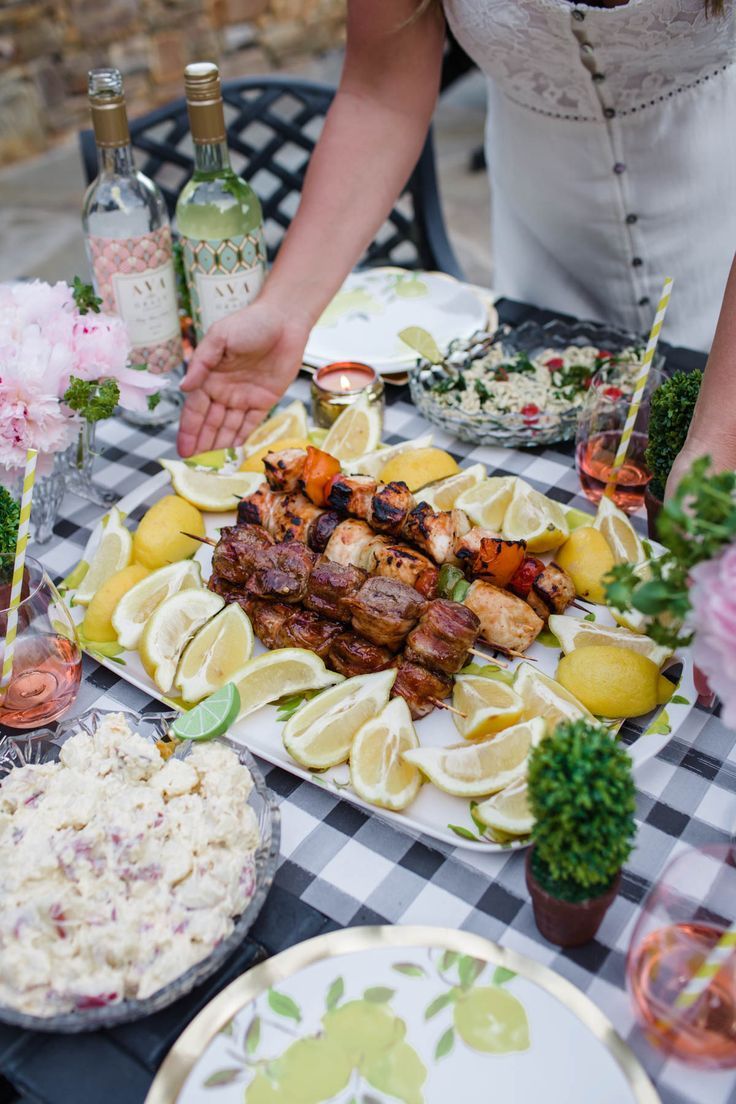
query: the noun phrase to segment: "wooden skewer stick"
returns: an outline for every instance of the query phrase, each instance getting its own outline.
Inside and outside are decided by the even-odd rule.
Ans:
[[[588,609],[588,608],[574,601],[570,603],[570,607],[581,611],[585,613],[591,612]]]
[[[491,664],[504,668],[508,667],[508,664],[501,660],[487,653],[475,648],[470,648],[469,653],[480,658]]]
[[[524,659],[531,662],[537,662],[536,658],[527,655],[526,653],[502,647],[484,639],[481,642],[485,644],[493,650],[501,651],[506,656]],[[492,662],[498,663],[498,660],[492,660]]]
[[[452,706],[436,698],[431,697],[427,699],[436,707],[445,710],[466,719],[467,714]]]
[[[204,537],[181,531],[180,534],[215,548],[218,542],[212,538]]]

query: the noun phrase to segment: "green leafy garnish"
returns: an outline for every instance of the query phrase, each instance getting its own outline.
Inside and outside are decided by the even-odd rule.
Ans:
[[[73,410],[78,413],[89,422],[93,423],[110,417],[113,413],[118,402],[120,394],[117,382],[111,379],[101,381],[93,380],[83,380],[72,375],[67,389],[62,400]]]
[[[664,555],[649,561],[650,578],[643,582],[628,563],[616,565],[605,580],[607,602],[616,610],[636,609],[651,618],[646,631],[656,642],[674,649],[691,641],[693,634],[683,627],[690,608],[689,587],[690,573],[697,564],[715,558],[726,545],[736,540],[736,471],[709,474],[711,458],[705,457],[696,461],[680,483],[673,497],[664,505],[657,524],[660,539],[667,549]]]
[[[19,524],[20,506],[5,487],[0,487],[0,555],[4,556],[0,564],[0,582],[7,583],[12,577],[18,530]]]
[[[96,295],[92,285],[84,282],[77,276],[75,276],[72,285],[72,293],[74,301],[79,313],[83,315],[90,312],[96,313],[100,313],[100,307],[102,303],[102,299]]]

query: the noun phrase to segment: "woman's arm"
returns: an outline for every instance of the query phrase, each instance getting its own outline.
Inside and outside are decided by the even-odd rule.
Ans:
[[[736,258],[734,258],[726,288],[716,331],[695,410],[686,441],[674,464],[667,483],[666,498],[672,493],[695,459],[710,454],[716,470],[736,470]]]
[[[346,56],[341,81],[310,163],[298,209],[258,301],[214,325],[198,347],[182,386],[189,392],[181,420],[178,445],[182,455],[241,442],[280,397],[298,372],[308,333],[382,223],[414,167],[420,153],[437,96],[445,29],[438,9],[432,8],[413,20],[418,0],[349,0]]]

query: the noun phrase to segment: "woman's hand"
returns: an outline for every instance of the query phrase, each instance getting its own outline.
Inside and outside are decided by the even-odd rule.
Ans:
[[[181,418],[177,444],[180,455],[186,457],[202,451],[241,444],[280,399],[298,373],[309,332],[309,323],[293,311],[288,312],[263,298],[213,325],[195,351],[181,388],[188,393]]]

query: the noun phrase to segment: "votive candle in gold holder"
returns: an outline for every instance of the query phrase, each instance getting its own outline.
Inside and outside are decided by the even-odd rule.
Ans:
[[[384,384],[380,377],[371,366],[358,362],[347,361],[332,363],[319,368],[312,377],[311,386],[312,418],[318,427],[329,428],[344,410],[365,396],[370,404],[377,404],[383,420],[384,402]]]

